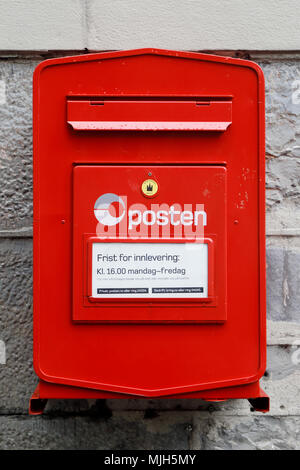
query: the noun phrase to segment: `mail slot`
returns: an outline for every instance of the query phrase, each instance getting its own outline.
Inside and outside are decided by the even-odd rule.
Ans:
[[[88,101],[79,101],[69,100],[67,104],[68,122],[75,130],[180,130],[225,131],[231,123],[231,101],[194,101],[186,99],[181,101],[174,100],[170,101],[153,100],[145,101],[146,100],[136,101],[129,100],[123,101]]]
[[[213,401],[241,398],[248,399],[256,410],[268,411],[269,399],[260,387],[259,380],[264,373],[266,357],[264,204],[264,84],[261,69],[252,62],[203,54],[144,49],[134,51],[103,53],[47,60],[37,66],[34,75],[34,366],[40,382],[30,401],[30,414],[40,414],[49,398],[192,398]]]

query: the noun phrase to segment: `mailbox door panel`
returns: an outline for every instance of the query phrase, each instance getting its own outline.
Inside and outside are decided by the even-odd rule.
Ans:
[[[178,322],[225,321],[226,314],[226,168],[219,166],[105,166],[85,165],[74,167],[73,206],[73,318],[78,321],[139,322]],[[158,190],[154,197],[147,197],[142,192],[143,181],[152,181],[158,185]]]

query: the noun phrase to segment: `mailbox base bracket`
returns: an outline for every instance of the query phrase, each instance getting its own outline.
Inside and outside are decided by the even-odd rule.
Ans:
[[[256,411],[265,413],[269,411],[270,407],[270,400],[268,396],[261,389],[261,394],[262,396],[255,398],[249,398],[248,400],[252,408],[251,409],[252,411]]]
[[[45,409],[48,399],[138,399],[148,399],[148,396],[139,396],[89,389],[80,388],[71,386],[55,384],[40,380],[30,400],[29,407],[29,415],[41,415]],[[210,402],[222,402],[231,399],[247,399],[251,405],[252,411],[256,411],[265,413],[269,411],[269,396],[260,388],[259,381],[249,384],[232,387],[223,388],[211,390],[204,390],[182,394],[164,396],[150,397],[153,399],[199,399]]]
[[[43,412],[47,404],[48,400],[44,398],[40,398],[40,383],[39,383],[36,388],[30,400],[29,405],[29,414],[32,415],[41,415]]]

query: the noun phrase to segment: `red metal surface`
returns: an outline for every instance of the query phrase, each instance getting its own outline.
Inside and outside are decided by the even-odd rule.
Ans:
[[[262,398],[258,382],[265,370],[266,350],[265,289],[264,178],[264,85],[261,69],[251,62],[202,54],[145,49],[136,51],[118,52],[48,60],[38,65],[34,77],[34,367],[41,380],[40,399],[53,398],[60,394],[67,398],[122,396],[239,398]],[[98,195],[109,191],[118,194],[121,182],[132,198],[141,199],[139,175],[144,171],[157,173],[161,192],[169,192],[172,203],[203,203],[208,205],[211,234],[216,236],[215,264],[217,277],[219,263],[225,255],[227,259],[227,271],[217,288],[227,296],[217,296],[215,311],[219,310],[223,322],[192,323],[181,324],[178,312],[181,308],[185,320],[194,312],[193,322],[208,308],[204,301],[202,306],[176,304],[146,305],[148,317],[175,311],[165,323],[143,323],[134,310],[141,312],[145,305],[130,306],[117,302],[105,307],[106,323],[99,323],[99,310],[104,308],[84,298],[86,267],[79,264],[84,262],[84,235],[96,236],[96,223],[92,229],[91,215],[84,212],[84,205],[99,183]],[[222,224],[215,209],[220,203],[221,187],[213,190],[206,175],[201,179],[201,167],[225,168],[227,176],[226,221]],[[215,117],[211,107],[227,97],[232,101],[232,120],[218,106]],[[202,123],[230,123],[225,132],[207,132]],[[89,167],[86,182],[73,183],[73,176],[82,167]],[[72,320],[72,310],[76,311],[95,310],[84,320]],[[167,170],[180,181],[178,196],[167,176]],[[180,120],[181,105],[177,107],[178,100],[188,107],[186,120]],[[91,168],[106,175],[98,184]],[[200,107],[199,116],[191,101],[211,103]],[[109,310],[117,313],[115,323],[108,323]],[[83,123],[80,131],[74,130],[68,122]],[[138,184],[129,186],[128,181],[137,177]],[[90,105],[92,101],[105,102],[104,106]],[[197,200],[201,193],[192,192],[201,187],[203,200]],[[157,132],[140,132],[160,126]],[[127,129],[119,132],[125,122],[129,123]],[[194,195],[191,201],[185,200],[185,195]],[[162,103],[170,101],[170,105],[161,109]],[[119,106],[110,102],[127,101]],[[151,100],[161,102],[149,106]],[[77,201],[79,191],[83,202]],[[224,252],[218,250],[224,242]],[[117,322],[122,317],[126,323]],[[134,317],[135,324],[128,323]],[[265,402],[260,409],[266,410]]]
[[[69,100],[67,104],[68,122],[75,130],[172,130],[225,131],[232,121],[232,105],[231,101],[211,101],[213,100],[199,102],[195,101],[161,101],[157,100],[147,101],[142,100],[138,101],[125,100],[121,101],[111,101],[107,100],[99,101],[75,101]]]

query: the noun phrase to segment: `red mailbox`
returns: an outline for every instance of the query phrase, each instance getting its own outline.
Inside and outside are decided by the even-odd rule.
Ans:
[[[134,51],[103,53],[47,60],[37,67],[34,77],[34,368],[40,380],[30,404],[31,414],[40,413],[48,398],[127,398],[132,397],[193,398],[215,401],[246,397],[258,411],[268,411],[269,399],[260,388],[259,381],[264,372],[266,356],[264,185],[264,84],[261,69],[252,62],[203,54],[145,49]]]

